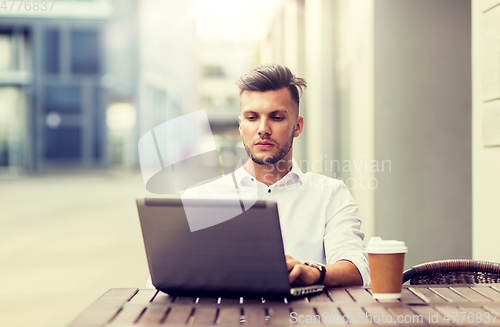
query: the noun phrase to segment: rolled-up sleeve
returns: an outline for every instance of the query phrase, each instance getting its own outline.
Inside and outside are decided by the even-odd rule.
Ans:
[[[366,251],[363,243],[364,233],[360,230],[361,224],[361,220],[359,216],[358,207],[346,186],[344,183],[335,190],[330,206],[327,211],[325,226],[324,243],[326,260],[327,264],[332,264],[340,260],[346,260],[351,262],[358,268],[363,280],[363,285],[367,286],[370,285],[370,277]]]

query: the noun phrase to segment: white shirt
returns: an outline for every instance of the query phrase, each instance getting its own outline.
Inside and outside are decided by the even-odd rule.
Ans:
[[[311,172],[303,173],[294,158],[292,169],[282,179],[270,186],[258,181],[242,167],[233,172],[242,199],[257,197],[264,200],[272,200],[277,201],[285,253],[302,262],[309,261],[314,261],[326,264],[332,264],[340,260],[347,260],[353,263],[358,269],[363,279],[363,285],[370,285],[369,269],[365,249],[362,242],[364,235],[360,228],[361,222],[356,204],[345,184],[341,181]],[[228,174],[212,182],[189,189],[183,194],[181,198],[233,198],[238,196],[234,187],[232,174]]]

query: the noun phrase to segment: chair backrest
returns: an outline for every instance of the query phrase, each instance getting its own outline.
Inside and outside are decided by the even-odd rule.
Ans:
[[[403,273],[403,283],[409,280],[411,285],[428,284],[467,284],[490,283],[500,283],[500,263],[485,261],[480,261],[464,259],[458,259],[454,260],[443,260],[426,263],[414,266]]]

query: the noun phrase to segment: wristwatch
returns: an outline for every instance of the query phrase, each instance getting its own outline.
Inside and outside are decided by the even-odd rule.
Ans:
[[[320,273],[320,275],[319,280],[314,284],[322,284],[324,281],[326,274],[326,266],[323,264],[311,261],[308,261],[304,263],[305,265],[318,269]]]

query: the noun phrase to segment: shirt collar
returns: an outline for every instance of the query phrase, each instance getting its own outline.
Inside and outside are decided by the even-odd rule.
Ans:
[[[280,180],[272,185],[277,185],[277,186],[295,183],[303,184],[305,175],[301,170],[298,164],[294,158],[292,158],[292,169]],[[247,172],[243,166],[242,166],[234,172],[236,180],[238,183],[238,185],[250,185],[249,183],[254,182],[255,178]]]

